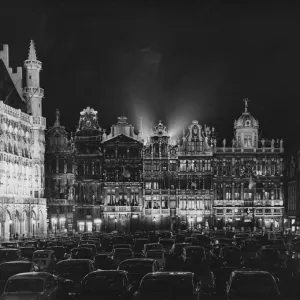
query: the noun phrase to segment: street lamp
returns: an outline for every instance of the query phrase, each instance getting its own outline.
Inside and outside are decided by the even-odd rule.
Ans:
[[[115,230],[116,232],[117,230],[117,218],[115,216],[114,222],[115,226],[114,224]]]
[[[57,218],[53,217],[55,218],[52,218],[52,222],[54,225],[55,232],[55,236],[56,236],[57,222]]]
[[[154,233],[155,235],[155,225],[156,219],[154,215],[153,219]]]

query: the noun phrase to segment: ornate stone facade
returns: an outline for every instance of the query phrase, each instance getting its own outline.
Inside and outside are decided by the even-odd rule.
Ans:
[[[25,69],[28,76],[36,79],[34,83],[27,79],[27,87],[23,87],[23,98],[20,87],[22,86],[22,73],[19,68],[17,74],[13,74],[9,67],[8,54],[8,47],[6,44],[0,54],[0,63],[4,63],[8,76],[0,79],[0,81],[4,80],[12,81],[13,85],[12,90],[8,91],[6,99],[0,102],[0,195],[0,221],[1,225],[0,233],[2,238],[8,238],[11,234],[28,235],[42,235],[46,233],[47,225],[46,199],[44,198],[44,157],[45,145],[44,131],[46,127],[46,120],[42,117],[41,110],[41,103],[39,103],[39,109],[33,109],[28,107],[35,107],[32,101],[41,101],[43,96],[40,92],[39,81],[35,78],[39,78],[39,70],[32,70],[28,64],[29,60],[31,65],[38,64],[41,68],[41,63],[37,61],[33,42],[31,41],[28,60],[25,61]],[[8,98],[15,89],[15,99],[12,101]],[[26,107],[23,103],[27,105],[27,109],[22,110],[17,107]],[[37,96],[30,93],[35,93],[35,89],[39,90]],[[17,108],[6,104],[12,102]]]
[[[143,141],[141,132],[135,135],[133,126],[127,123],[127,118],[119,116],[117,124],[113,125],[108,136],[98,123],[98,112],[89,107],[81,112],[79,124],[74,139],[67,139],[65,130],[60,130],[58,138],[70,144],[65,154],[69,157],[71,173],[66,172],[60,176],[69,176],[70,189],[74,188],[69,199],[64,201],[74,210],[73,229],[77,231],[108,230],[118,229],[124,231],[133,231],[139,228],[156,229],[233,227],[256,228],[282,228],[284,210],[283,201],[283,140],[266,140],[259,137],[259,122],[248,112],[248,100],[245,99],[245,112],[234,123],[234,139],[228,144],[225,139],[217,141],[214,127],[199,124],[195,119],[180,139],[172,141],[167,129],[161,121]]]

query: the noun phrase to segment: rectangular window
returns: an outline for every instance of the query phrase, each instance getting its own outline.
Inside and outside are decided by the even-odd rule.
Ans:
[[[145,189],[151,189],[151,182],[145,182]]]
[[[153,170],[155,171],[159,171],[160,170],[160,166],[159,162],[153,162]]]
[[[152,170],[152,166],[151,162],[148,162],[144,164],[144,171],[151,171]]]
[[[176,161],[170,161],[170,171],[176,171],[177,169],[177,165]]]
[[[187,167],[187,165],[185,160],[181,160],[183,161],[180,161],[180,171],[186,171],[187,169],[186,165]]]

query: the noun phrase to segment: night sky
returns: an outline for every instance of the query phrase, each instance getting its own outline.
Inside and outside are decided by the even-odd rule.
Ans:
[[[220,139],[227,138],[230,145],[233,135],[233,122],[244,110],[243,97],[249,97],[249,111],[259,120],[263,138],[283,138],[286,154],[295,154],[300,144],[300,120],[298,111],[300,95],[299,81],[300,57],[300,6],[291,6],[290,1],[270,2],[264,5],[262,1],[253,2],[239,1],[232,2],[218,1],[103,1],[7,1],[0,11],[0,44],[10,44],[10,67],[20,66],[27,57],[30,38],[35,41],[38,59],[42,61],[41,86],[46,90],[43,102],[43,112],[49,126],[53,126],[56,108],[60,108],[62,125],[73,132],[78,123],[80,111],[89,106],[98,111],[100,126],[109,129],[121,115],[127,116],[129,123],[138,128],[141,116],[146,130],[157,124],[160,119],[174,134],[178,134],[195,119],[200,123],[215,127]]]

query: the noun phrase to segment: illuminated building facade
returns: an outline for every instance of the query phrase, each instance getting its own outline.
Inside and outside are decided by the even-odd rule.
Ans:
[[[216,147],[214,150],[213,165],[214,181],[214,214],[217,227],[237,227],[266,228],[275,229],[282,228],[283,224],[284,208],[284,200],[283,177],[284,173],[283,152],[283,140],[275,139],[268,140],[264,139],[259,136],[259,123],[248,111],[248,100],[245,98],[245,110],[238,120],[234,121],[234,137],[230,145],[227,145],[225,138],[222,143],[222,147]]]
[[[292,231],[299,230],[300,226],[300,207],[299,203],[300,195],[300,153],[298,150],[296,157],[291,157],[287,163],[285,171],[286,172],[285,176],[286,180],[285,184],[286,188],[285,192],[286,194],[286,216],[285,214],[286,222],[286,228],[291,228]]]
[[[47,229],[47,223],[46,200],[44,197],[44,163],[45,141],[44,131],[46,127],[46,120],[42,115],[42,99],[45,91],[40,87],[39,81],[40,71],[42,66],[41,62],[37,60],[35,47],[32,40],[30,44],[28,59],[24,63],[26,78],[26,87],[23,88],[22,79],[22,68],[18,67],[15,74],[9,66],[9,57],[8,46],[4,44],[2,52],[0,50],[0,100],[0,148],[0,232],[1,238],[7,238],[15,234],[21,236],[42,235],[46,233]]]
[[[64,205],[68,206],[67,212],[73,220],[73,229],[80,232],[97,230],[108,230],[133,231],[139,228],[149,230],[187,228],[268,228],[273,229],[282,227],[284,214],[283,171],[283,140],[265,140],[259,136],[259,123],[248,111],[248,100],[245,100],[245,111],[234,123],[234,137],[229,146],[225,140],[217,142],[214,127],[199,124],[195,119],[188,127],[181,139],[172,140],[168,131],[161,121],[154,128],[146,138],[142,140],[142,132],[135,134],[133,126],[127,123],[127,118],[119,116],[117,124],[112,126],[109,135],[98,124],[98,113],[89,107],[81,112],[79,125],[74,138],[66,139],[67,133],[60,126],[52,127],[47,134],[53,136],[58,131],[62,137],[58,139],[69,146],[55,156],[64,158],[64,168],[57,159],[52,163],[55,170],[64,170],[64,174],[58,172],[55,176],[61,180],[56,190],[63,191],[64,198],[68,200]],[[71,230],[71,226],[66,223],[64,228]],[[53,213],[57,213],[57,208],[52,208]],[[55,223],[60,218],[54,216]],[[55,186],[48,185],[52,191]],[[66,214],[62,219],[67,220]],[[57,197],[62,197],[56,192]]]

